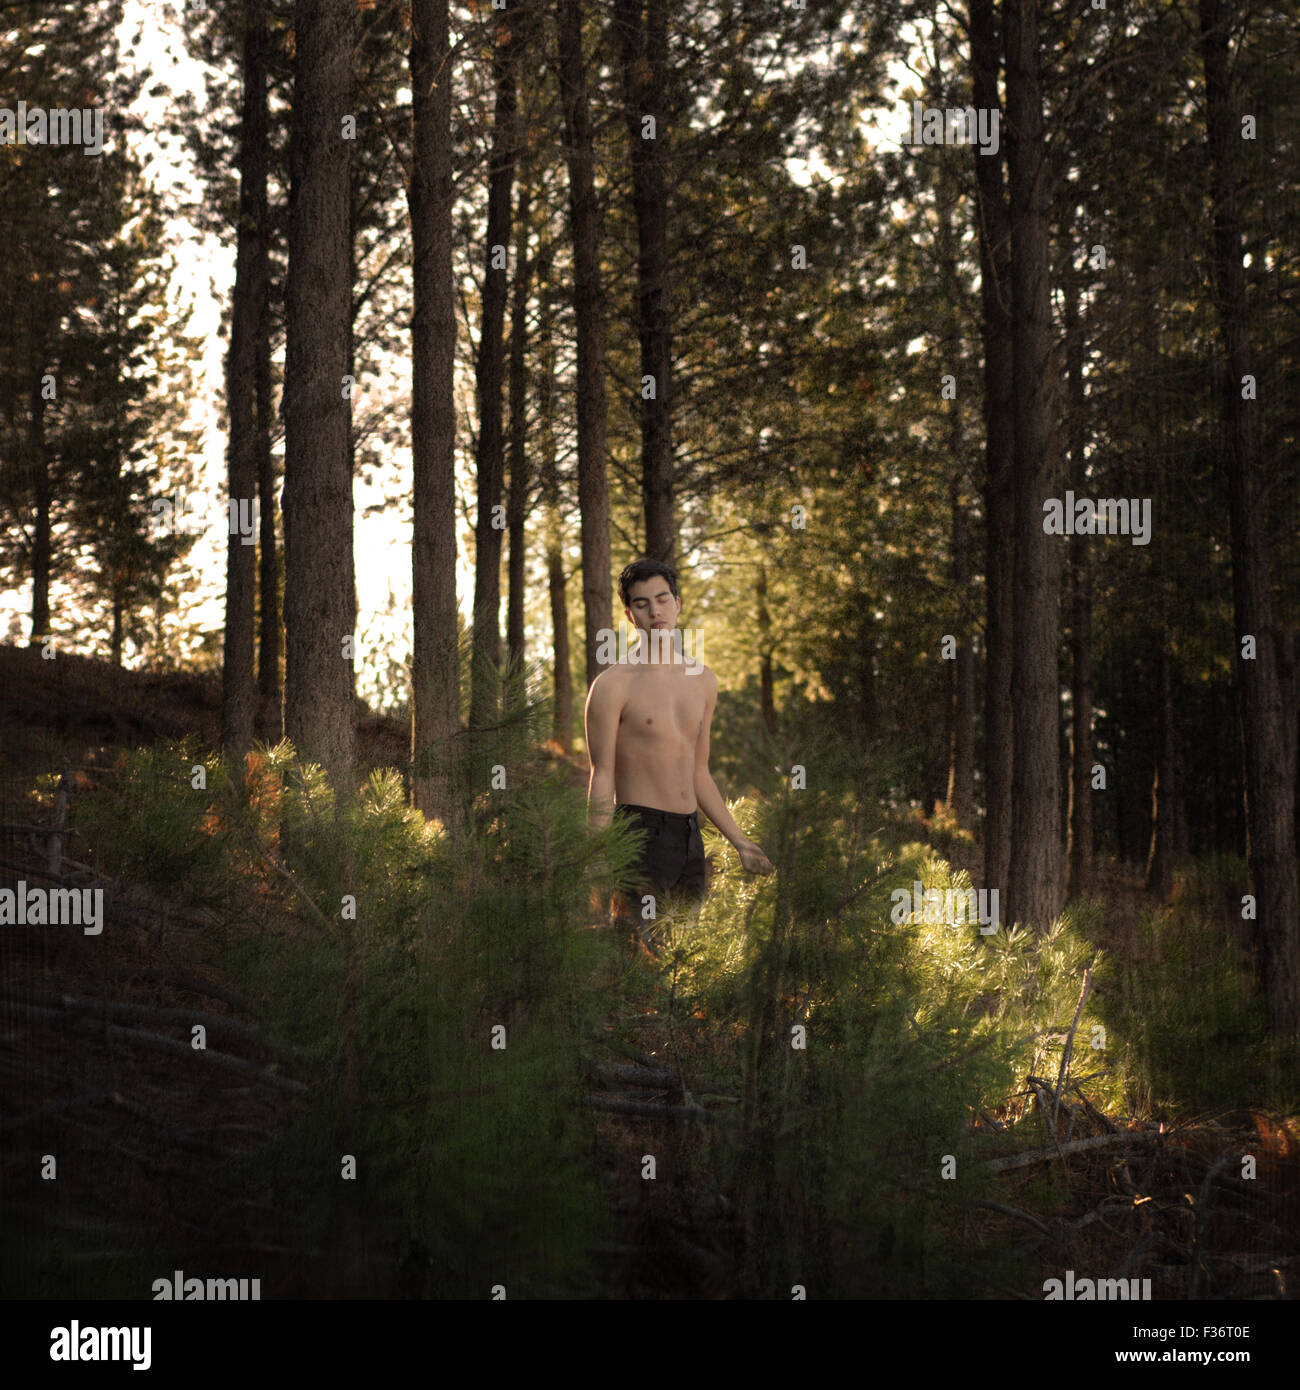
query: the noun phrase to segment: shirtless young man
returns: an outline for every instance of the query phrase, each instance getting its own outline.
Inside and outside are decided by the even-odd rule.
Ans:
[[[588,797],[590,825],[602,830],[616,812],[647,832],[638,874],[644,890],[657,898],[675,892],[703,900],[706,883],[706,865],[698,818],[701,809],[737,850],[744,868],[754,873],[771,873],[774,867],[760,848],[745,837],[731,816],[709,769],[709,732],[717,695],[717,678],[709,668],[684,659],[674,635],[681,606],[674,570],[661,562],[641,560],[628,566],[618,580],[627,618],[642,634],[632,659],[609,667],[592,682],[585,710],[586,739],[591,768]],[[639,893],[626,904],[629,911],[640,907]]]

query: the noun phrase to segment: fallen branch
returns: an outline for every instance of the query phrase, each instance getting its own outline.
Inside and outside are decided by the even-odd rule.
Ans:
[[[648,1088],[669,1090],[677,1088],[677,1079],[671,1071],[663,1068],[651,1068],[629,1064],[590,1061],[585,1064],[585,1069],[592,1075],[617,1084]]]
[[[978,1201],[972,1204],[976,1207],[992,1210],[1018,1219],[1032,1226],[1049,1238],[1054,1238],[1054,1233],[1042,1222],[1037,1218],[1021,1210],[1002,1203],[986,1201]]]
[[[113,979],[156,981],[170,985],[178,989],[201,994],[217,999],[247,1013],[255,1012],[252,1002],[245,996],[234,991],[210,982],[194,974],[155,967],[131,965],[106,967],[99,973]]]
[[[1009,1171],[1068,1154],[1104,1149],[1124,1144],[1139,1145],[1154,1142],[1164,1142],[1168,1137],[1167,1132],[1143,1131],[1125,1131],[1118,1133],[1086,1138],[1055,1147],[1041,1149],[987,1161],[988,1165],[993,1172]]]
[[[1055,1094],[1052,1129],[1056,1133],[1062,1091],[1072,1055],[1074,1038],[1092,982],[1092,969],[1089,965],[1085,970],[1080,994],[1074,1017],[1070,1026],[1063,1051]]]
[[[710,1121],[716,1123],[733,1123],[736,1117],[726,1112],[713,1111],[697,1106],[674,1106],[663,1103],[642,1101],[596,1093],[590,1093],[582,1098],[582,1104],[585,1108],[616,1114],[649,1118],[686,1118]]]
[[[1110,1194],[1101,1201],[1099,1205],[1069,1223],[1070,1227],[1076,1231],[1096,1221],[1103,1221],[1104,1226],[1103,1214],[1108,1207],[1114,1207],[1118,1209],[1128,1209],[1132,1206],[1129,1199]],[[1108,1230],[1113,1229],[1107,1226]]]
[[[31,863],[27,863],[0,857],[0,868],[7,869],[26,878],[33,876],[49,880],[69,887],[78,888],[91,885],[82,885],[61,870],[73,862],[63,858],[59,874],[51,874],[47,868]],[[101,887],[110,882],[96,871],[91,869],[93,878],[98,880]]]
[[[31,1019],[35,1022],[73,1024],[85,1031],[101,1032],[109,1038],[146,1046],[189,1060],[201,1059],[211,1064],[246,1075],[296,1095],[310,1095],[310,1089],[307,1085],[238,1057],[210,1049],[194,1049],[190,1045],[159,1034],[112,1024],[98,1025],[93,1018],[61,1010],[39,1008],[29,1005],[14,1003],[8,1006],[11,1014]]]
[[[188,1028],[198,1024],[211,1031],[222,1033],[279,1055],[303,1058],[309,1055],[304,1049],[269,1039],[259,1027],[240,1020],[195,1009],[127,1003],[63,994],[45,996],[22,991],[0,996],[0,1002],[9,1000],[58,1009],[71,1013],[121,1019],[143,1023],[174,1023]]]
[[[75,1109],[82,1106],[100,1104],[112,1098],[112,1092],[105,1090],[93,1090],[71,1098],[57,1099],[45,1102],[34,1109],[13,1119],[8,1119],[0,1123],[0,1134],[23,1128],[34,1121],[56,1115],[62,1111]]]
[[[1064,1160],[1064,1154],[1057,1131],[1056,1120],[1056,1109],[1054,1105],[1050,1112],[1043,1102],[1043,1092],[1046,1092],[1049,1098],[1055,1098],[1052,1089],[1043,1079],[1030,1075],[1026,1079],[1026,1083],[1033,1091],[1037,1106],[1052,1139],[1056,1154]]]
[[[60,835],[84,837],[76,827],[58,827],[47,825],[0,822],[0,834],[19,833],[37,834],[49,836],[57,831]]]
[[[1072,1080],[1070,1084],[1082,1102],[1086,1114],[1105,1129],[1109,1133],[1119,1133],[1117,1126],[1102,1112],[1093,1105],[1082,1091],[1080,1080]]]

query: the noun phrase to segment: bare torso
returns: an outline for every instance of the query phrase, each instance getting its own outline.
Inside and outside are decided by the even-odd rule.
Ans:
[[[625,697],[619,720],[615,753],[615,791],[617,803],[639,805],[681,813],[696,811],[695,776],[697,743],[707,708],[707,678],[699,667],[693,675],[681,664],[663,666],[628,664],[610,669],[609,678],[618,681]]]

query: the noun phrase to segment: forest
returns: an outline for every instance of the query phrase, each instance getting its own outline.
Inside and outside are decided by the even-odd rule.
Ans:
[[[1300,1285],[1300,893],[1296,639],[1300,616],[1300,30],[1294,6],[1261,0],[14,0],[0,12],[0,600],[0,1292],[40,1300],[689,1300],[1123,1301],[1126,1327],[1177,1301],[1289,1302]],[[618,803],[697,813],[708,887],[693,913],[644,889],[647,841],[598,796],[606,756]],[[711,674],[637,670],[627,566],[642,560],[679,605],[667,625]],[[599,697],[628,701],[603,740]]]

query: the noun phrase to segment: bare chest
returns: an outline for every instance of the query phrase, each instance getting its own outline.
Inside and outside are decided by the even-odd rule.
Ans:
[[[652,676],[632,680],[620,718],[620,737],[651,738],[680,738],[693,744],[699,734],[706,709],[707,698],[703,683],[684,674],[673,676]]]

